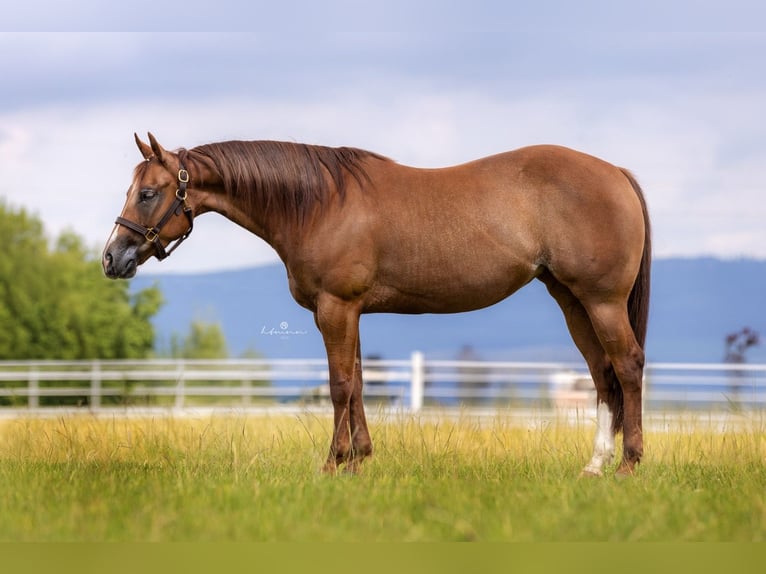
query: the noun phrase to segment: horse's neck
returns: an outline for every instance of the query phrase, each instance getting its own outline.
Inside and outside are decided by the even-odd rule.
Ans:
[[[280,220],[279,216],[272,213],[268,215],[265,206],[252,205],[246,197],[238,196],[229,196],[221,187],[215,187],[206,188],[198,214],[212,211],[218,213],[262,239],[275,249],[284,260],[286,252],[291,249],[289,242],[290,237],[296,235],[293,230],[296,224]]]

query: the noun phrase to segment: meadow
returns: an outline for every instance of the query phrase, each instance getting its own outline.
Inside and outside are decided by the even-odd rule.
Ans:
[[[689,422],[645,432],[646,456],[637,474],[629,479],[580,479],[577,474],[589,457],[594,425],[588,418],[571,424],[555,420],[532,425],[513,423],[507,418],[379,416],[370,421],[376,450],[359,475],[326,476],[319,473],[330,438],[331,418],[305,412],[296,416],[222,416],[135,418],[66,415],[58,418],[12,418],[0,420],[0,541],[31,542],[159,542],[348,541],[371,542],[430,541],[522,541],[545,542],[584,541],[766,541],[766,444],[763,417],[757,416],[736,427],[717,429]]]

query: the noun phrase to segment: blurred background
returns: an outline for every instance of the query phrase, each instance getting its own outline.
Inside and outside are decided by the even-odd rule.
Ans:
[[[251,358],[323,357],[323,348],[310,315],[290,300],[283,269],[270,246],[214,213],[200,219],[191,238],[166,262],[149,261],[132,283],[107,281],[101,277],[99,256],[123,202],[138,155],[132,136],[150,131],[169,149],[231,139],[271,139],[366,148],[408,165],[437,168],[530,144],[553,143],[573,147],[633,170],[645,191],[654,227],[654,288],[647,350],[649,361],[766,362],[766,351],[759,338],[766,328],[762,296],[766,282],[766,239],[763,167],[766,163],[765,4],[753,1],[709,2],[488,1],[288,2],[131,2],[124,5],[81,0],[52,7],[33,0],[4,8],[0,48],[0,323],[0,359]],[[362,320],[364,353],[385,359],[407,358],[416,349],[435,359],[456,359],[468,347],[474,360],[580,361],[555,305],[539,285],[533,285],[491,310],[449,317],[372,316]]]

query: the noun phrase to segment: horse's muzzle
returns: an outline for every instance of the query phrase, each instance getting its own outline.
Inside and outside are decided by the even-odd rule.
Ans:
[[[132,278],[136,273],[138,265],[135,248],[126,250],[121,253],[113,252],[108,249],[103,254],[102,264],[105,275],[109,278],[114,279],[120,278],[125,279]]]

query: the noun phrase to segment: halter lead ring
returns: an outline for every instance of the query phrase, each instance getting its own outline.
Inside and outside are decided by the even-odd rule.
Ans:
[[[187,203],[187,186],[190,180],[189,172],[181,164],[177,174],[178,187],[176,191],[174,200],[158,223],[152,227],[146,227],[122,217],[117,217],[115,223],[128,228],[142,235],[146,240],[154,246],[156,258],[160,261],[168,257],[191,233],[193,229],[193,215],[191,206]],[[160,233],[162,229],[172,217],[180,215],[182,210],[189,223],[188,229],[182,234],[170,248],[166,250],[160,239]]]

